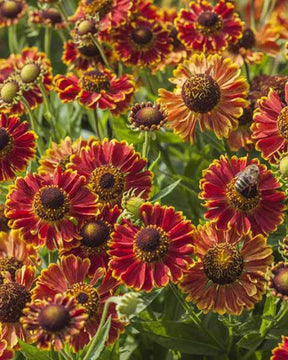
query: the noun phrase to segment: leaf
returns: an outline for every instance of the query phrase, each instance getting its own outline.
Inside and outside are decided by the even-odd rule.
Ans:
[[[135,312],[129,318],[131,319],[136,316],[148,307],[163,291],[165,289],[161,288],[163,289],[154,290],[153,292],[149,293],[147,293],[143,292],[138,298],[138,303]]]
[[[263,337],[257,332],[251,332],[250,334],[243,336],[237,344],[240,347],[245,349],[252,350],[257,349],[259,345],[263,342]]]
[[[166,187],[160,190],[157,194],[152,197],[151,202],[154,202],[163,198],[172,192],[178,185],[181,181],[181,179],[178,180]]]
[[[262,316],[262,321],[260,329],[260,333],[263,335],[266,333],[266,329],[270,327],[271,322],[273,322],[275,318],[277,306],[277,301],[276,303],[275,297],[271,296],[272,295],[267,295]]]
[[[49,354],[49,352],[42,351],[40,350],[36,347],[28,344],[19,339],[20,340],[18,340],[21,347],[21,351],[24,355],[27,360],[52,360],[52,359]]]

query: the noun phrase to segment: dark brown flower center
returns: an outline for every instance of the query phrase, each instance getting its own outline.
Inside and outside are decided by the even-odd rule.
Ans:
[[[243,258],[238,249],[234,245],[226,243],[222,243],[214,246],[208,250],[204,257],[203,261],[204,271],[209,280],[214,281],[212,282],[221,285],[230,284],[236,281],[241,275],[243,270],[244,264]]]
[[[78,51],[84,56],[89,58],[94,57],[96,57],[100,59],[100,55],[99,51],[96,46],[92,45],[88,45],[90,46],[84,46],[78,47]]]
[[[67,193],[61,188],[56,185],[52,185],[50,186],[44,186],[35,194],[33,203],[33,207],[36,213],[41,219],[54,222],[60,220],[69,212],[70,208],[70,200]]]
[[[238,119],[239,121],[239,126],[243,126],[252,124],[253,120],[253,115],[254,107],[251,103],[249,106],[243,109],[243,113],[242,116]]]
[[[22,316],[22,312],[25,307],[26,303],[31,300],[31,296],[29,291],[23,286],[15,282],[4,283],[0,287],[0,321],[6,323],[11,323],[18,322],[20,317]]]
[[[14,99],[17,95],[20,89],[20,88],[16,81],[7,81],[2,87],[0,93],[0,95],[3,101],[9,104],[13,102]]]
[[[75,283],[67,292],[69,295],[74,296],[77,300],[77,302],[83,306],[89,315],[89,318],[94,318],[97,314],[99,306],[99,301],[100,299],[96,289],[90,284],[82,283]]]
[[[162,121],[164,117],[162,113],[158,108],[154,107],[145,107],[140,110],[137,113],[135,117],[136,122],[140,125],[142,125],[150,127],[153,125],[158,125]]]
[[[82,236],[82,241],[81,239],[82,244],[88,247],[95,248],[100,246],[107,242],[110,236],[110,229],[102,220],[98,219],[96,219],[96,220],[88,222],[82,227],[80,231],[80,235]]]
[[[148,27],[144,26],[140,26],[132,30],[131,34],[131,38],[135,44],[136,43],[138,45],[145,45],[151,42],[153,38],[153,34],[151,30]]]
[[[1,204],[0,205],[0,231],[2,231],[6,232],[10,231],[10,226],[9,228],[8,223],[9,219],[5,216],[4,212],[5,210],[5,205]]]
[[[255,185],[250,188],[248,187],[240,193],[235,188],[235,183],[237,179],[236,176],[227,186],[226,195],[228,200],[230,204],[235,210],[247,212],[257,207],[261,199],[261,195],[258,188],[258,185]]]
[[[214,35],[222,29],[222,19],[213,11],[203,11],[199,16],[195,25],[196,29],[204,35],[208,36],[209,35]]]
[[[278,116],[277,120],[277,124],[278,130],[281,136],[287,140],[288,140],[288,106],[287,106],[282,109],[280,114]]]
[[[99,196],[99,200],[104,203],[110,203],[112,204],[120,201],[123,194],[125,182],[124,184],[124,176],[120,170],[116,168],[111,165],[104,165],[95,169],[92,173],[90,177],[89,186],[91,190]]]
[[[45,330],[51,332],[57,332],[62,330],[69,325],[71,321],[71,317],[68,310],[63,305],[59,304],[50,304],[46,306],[40,311],[38,320],[41,327]]]
[[[285,266],[278,269],[277,269],[274,275],[273,282],[273,286],[277,292],[283,295],[288,295],[288,267]]]
[[[14,257],[6,257],[0,259],[0,273],[5,272],[5,271],[9,272],[13,281],[15,281],[15,275],[16,271],[22,267],[23,263]],[[3,278],[0,274],[0,284],[3,284]]]
[[[243,33],[242,37],[239,41],[239,45],[240,47],[244,47],[246,49],[251,49],[255,46],[256,42],[255,36],[253,31],[249,28],[248,28],[243,31]]]
[[[0,130],[0,154],[7,151],[5,151],[8,146],[12,143],[12,139],[10,135],[7,130],[1,127]],[[0,156],[1,158],[1,154]]]
[[[193,75],[188,79],[184,83],[182,87],[182,98],[187,107],[193,112],[204,113],[211,111],[219,102],[221,97],[221,92],[220,88],[218,84],[210,75],[202,74],[196,74],[198,75]]]
[[[81,79],[81,83],[83,88],[87,91],[91,93],[100,93],[102,90],[109,91],[110,87],[110,82],[107,76],[103,73],[97,70],[93,70],[85,73],[84,74]]]
[[[43,18],[46,19],[50,20],[50,21],[53,25],[56,24],[61,23],[63,20],[61,15],[57,9],[53,8],[48,8],[50,9],[43,10],[42,13]]]
[[[263,76],[259,76],[256,80],[256,84],[254,85],[256,88],[257,84],[260,88],[261,92],[258,96],[259,99],[262,96],[267,96],[270,89],[273,88],[278,94],[280,98],[283,103],[286,103],[285,98],[285,85],[288,80],[288,76],[286,75],[281,75],[267,76],[261,75]]]
[[[98,13],[100,18],[104,17],[105,15],[111,11],[113,4],[113,0],[86,0],[85,3],[84,7],[86,15],[87,14],[94,15],[97,13]]]
[[[20,76],[21,78],[24,83],[33,83],[37,78],[41,72],[41,69],[39,65],[35,63],[31,63],[24,65],[25,66],[21,69]]]
[[[0,12],[3,17],[5,18],[12,19],[16,18],[18,14],[22,11],[22,7],[21,3],[11,0],[7,1],[6,1],[1,4]]]
[[[146,262],[160,261],[161,259],[165,257],[169,249],[170,241],[168,236],[161,228],[151,225],[139,231],[136,235],[134,245],[134,251],[136,255],[141,261]]]

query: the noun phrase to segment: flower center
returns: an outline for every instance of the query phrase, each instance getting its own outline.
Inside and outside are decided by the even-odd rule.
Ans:
[[[100,93],[102,90],[109,91],[110,87],[110,82],[107,76],[103,73],[97,70],[92,70],[94,71],[85,72],[81,79],[82,87],[87,91],[91,93]]]
[[[243,269],[244,264],[243,259],[238,249],[234,245],[226,243],[222,243],[216,245],[208,250],[203,259],[204,271],[207,277],[215,283],[221,285],[230,284],[237,280],[241,276]]]
[[[16,271],[22,267],[23,263],[14,257],[6,257],[0,259],[0,274],[5,271],[9,272],[13,281],[15,281],[15,275]],[[4,276],[0,275],[0,284],[3,284],[3,277]]]
[[[162,121],[164,117],[161,111],[155,107],[145,107],[140,110],[136,113],[135,119],[138,125],[142,125],[150,127],[153,125],[158,125]]]
[[[83,245],[93,249],[98,248],[101,250],[103,246],[107,247],[107,242],[110,236],[110,228],[106,223],[99,219],[96,219],[96,220],[88,222],[89,223],[84,224],[80,231],[80,235],[82,236],[82,240],[81,241]]]
[[[54,8],[48,8],[50,9],[43,10],[42,13],[43,18],[46,19],[50,20],[52,24],[57,24],[62,22],[62,17],[58,10]]]
[[[220,100],[221,96],[221,92],[220,88],[218,84],[210,75],[202,74],[196,74],[198,75],[193,75],[188,79],[184,83],[182,87],[182,98],[187,107],[192,111],[200,113],[206,113],[210,111],[217,105]]]
[[[0,128],[0,159],[4,158],[11,150],[13,146],[14,141],[7,130],[1,127]]]
[[[20,73],[20,76],[23,82],[26,83],[31,83],[35,81],[39,75],[41,71],[41,69],[39,65],[34,63],[29,63],[31,64],[25,64]]]
[[[152,32],[148,27],[144,26],[140,26],[132,30],[131,34],[131,38],[135,44],[136,43],[138,45],[145,45],[151,42],[153,37],[153,33]]]
[[[90,33],[93,34],[97,31],[96,30],[94,22],[91,20],[84,20],[79,23],[77,31],[80,36],[85,35]]]
[[[240,193],[235,188],[235,184],[237,180],[236,176],[227,186],[226,195],[229,202],[232,207],[238,211],[249,211],[255,208],[259,203],[261,199],[261,195],[259,191],[258,186],[256,185],[252,186],[249,190],[249,187],[244,190]]]
[[[10,323],[17,322],[22,315],[22,312],[25,307],[26,303],[31,300],[31,296],[29,291],[25,289],[25,287],[15,282],[10,283],[5,283],[0,286],[0,321],[6,323]]]
[[[220,17],[213,11],[203,11],[199,16],[196,22],[195,26],[197,30],[201,33],[206,36],[211,35],[213,35],[219,32],[222,28],[222,21]]]
[[[283,108],[277,119],[277,124],[278,130],[281,136],[287,140],[288,140],[288,106],[287,106]]]
[[[91,190],[99,196],[99,201],[104,202],[115,203],[121,199],[124,189],[124,176],[120,170],[116,168],[111,165],[103,165],[93,171],[90,177],[89,186]]]
[[[276,290],[278,292],[281,294],[286,295],[288,295],[288,268],[286,267],[282,267],[278,269],[273,279],[273,286]]]
[[[42,187],[35,195],[33,202],[33,207],[36,213],[41,219],[54,222],[60,220],[69,212],[70,208],[70,200],[68,194],[61,188],[56,185],[51,185]]]
[[[256,42],[255,36],[253,31],[249,28],[248,28],[243,31],[243,33],[242,37],[239,41],[239,43],[240,47],[244,47],[246,49],[251,49],[255,46]]]
[[[5,1],[5,2],[1,4],[1,15],[6,18],[12,19],[17,17],[18,14],[22,11],[22,7],[20,3],[10,0],[12,1]]]
[[[57,332],[62,330],[71,323],[71,318],[69,312],[63,305],[57,304],[49,304],[42,309],[39,314],[39,318],[38,318],[40,326],[45,330],[51,332]]]
[[[82,283],[76,283],[66,292],[70,295],[75,297],[78,303],[82,305],[85,309],[89,315],[90,318],[94,318],[97,314],[98,310],[99,300],[100,299],[96,289],[90,284]]]
[[[16,81],[10,81],[12,82],[8,82],[3,85],[0,92],[0,95],[3,101],[7,103],[12,103],[18,92],[19,92],[20,88]]]
[[[249,125],[252,124],[253,120],[253,113],[254,107],[251,103],[248,107],[243,109],[243,113],[242,116],[238,119],[239,121],[239,126],[243,126],[249,124]]]
[[[99,57],[100,55],[99,51],[96,46],[92,45],[89,45],[89,46],[78,47],[78,51],[84,56],[89,58],[92,57]]]
[[[94,14],[98,13],[100,18],[104,17],[105,15],[111,11],[113,4],[113,0],[86,0],[85,3],[84,8],[85,10],[85,14],[96,15]]]
[[[143,229],[138,232],[134,240],[134,252],[137,258],[138,258],[143,262],[147,262],[149,263],[155,261],[159,261],[165,257],[169,249],[170,241],[168,235],[161,228],[151,225]]]

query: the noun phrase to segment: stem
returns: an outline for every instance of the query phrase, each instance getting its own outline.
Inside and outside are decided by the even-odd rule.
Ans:
[[[92,341],[86,354],[83,359],[84,360],[89,360],[94,350],[94,345],[97,343],[100,332],[105,322],[110,302],[111,301],[107,300],[104,306],[101,319],[96,333]]]
[[[93,110],[95,122],[96,136],[97,137],[101,140],[99,125],[99,120],[97,112],[97,109],[95,109]]]
[[[53,112],[50,106],[50,103],[46,92],[44,87],[43,83],[40,83],[39,86],[41,93],[43,97],[46,109],[46,116],[45,116],[48,121],[52,126],[52,131],[56,140],[58,139],[57,133],[56,130],[56,120],[53,114]]]
[[[149,145],[150,141],[150,135],[149,131],[145,131],[145,137],[142,150],[142,157],[147,159],[148,160]]]
[[[256,30],[255,21],[255,0],[251,0],[251,12],[250,16],[251,14],[250,21],[252,30],[254,31]]]
[[[147,70],[145,71],[146,73],[146,77],[148,84],[151,94],[156,96],[158,95],[157,92],[155,92],[153,84],[151,77],[151,73]]]
[[[45,30],[44,45],[44,49],[46,56],[50,59],[51,42],[51,28],[47,26],[46,25]]]
[[[8,38],[9,50],[10,54],[13,53],[15,53],[13,38],[14,38],[14,25],[12,25],[8,27]]]
[[[110,65],[108,61],[104,50],[101,44],[98,39],[91,35],[90,37],[92,42],[97,48],[106,66],[109,70],[113,72],[113,70]]]
[[[244,61],[244,63],[246,74],[247,79],[250,86],[251,88],[251,83],[250,72],[249,67],[246,61]]]
[[[71,359],[66,353],[64,349],[60,350],[59,351],[59,352],[64,359],[67,360],[71,360]]]
[[[70,33],[70,27],[67,14],[66,15],[66,11],[61,2],[57,3],[56,5],[58,9],[65,21],[65,25],[69,33]]]

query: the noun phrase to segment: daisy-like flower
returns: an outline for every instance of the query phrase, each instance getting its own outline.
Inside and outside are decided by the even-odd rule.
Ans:
[[[193,241],[196,246],[196,254],[199,260],[186,272],[180,283],[180,287],[184,293],[188,293],[187,300],[192,301],[202,310],[206,313],[211,310],[222,315],[226,313],[240,315],[244,309],[252,309],[256,302],[260,301],[265,290],[265,274],[268,267],[273,262],[272,249],[266,243],[266,239],[260,234],[253,236],[250,231],[245,235],[238,235],[234,229],[226,230],[218,230],[215,224],[209,222],[202,226],[198,226],[198,230],[193,233]]]
[[[203,173],[203,178],[200,182],[201,193],[200,198],[205,200],[204,206],[208,208],[205,214],[206,218],[216,220],[219,229],[223,230],[234,226],[239,234],[246,234],[251,228],[252,234],[266,234],[275,231],[278,225],[282,223],[284,216],[283,211],[285,208],[284,204],[285,194],[278,190],[281,185],[266,166],[259,163],[258,159],[248,160],[248,156],[240,158],[234,156],[230,159],[226,156],[222,155],[219,160],[214,160],[212,164]],[[240,172],[244,171],[249,164],[255,164],[259,170],[259,175],[254,184],[245,188],[240,192],[236,190],[235,185]]]
[[[139,226],[134,225],[128,221],[123,225],[117,225],[110,242],[110,249],[109,253],[111,257],[109,265],[114,277],[122,280],[126,286],[139,290],[151,291],[154,287],[163,287],[167,285],[170,279],[174,283],[178,282],[183,275],[183,273],[193,261],[192,256],[193,252],[192,239],[193,225],[180,212],[176,212],[173,207],[162,207],[158,204],[144,203],[140,209],[140,213],[143,224]]]
[[[159,104],[155,104],[154,106],[152,102],[143,103],[136,103],[132,108],[129,117],[129,121],[135,129],[139,129],[143,131],[150,131],[159,130],[167,121],[168,116],[167,111],[164,107]]]
[[[1,0],[0,3],[0,28],[3,27],[8,27],[19,22],[19,21],[24,15],[28,7],[25,0]]]
[[[267,97],[261,98],[258,104],[254,117],[254,122],[251,127],[253,133],[252,137],[255,141],[257,150],[261,151],[263,157],[273,163],[275,163],[280,157],[282,153],[286,153],[288,149],[288,82],[285,86],[285,103],[283,103],[277,91],[271,89]]]
[[[54,78],[55,90],[58,94],[59,98],[65,103],[74,101],[77,99],[80,104],[90,109],[95,109],[99,107],[101,109],[109,109],[113,115],[118,115],[125,112],[128,108],[135,89],[135,85],[131,75],[124,75],[119,78],[114,74],[111,73],[108,69],[104,69],[102,72],[98,70],[91,70],[83,73],[80,79],[75,75],[71,73],[66,75],[68,76],[58,75]]]
[[[18,178],[7,196],[5,215],[10,219],[9,224],[12,228],[21,229],[21,233],[27,243],[31,243],[35,246],[42,246],[46,243],[49,250],[55,249],[55,244],[60,247],[64,241],[70,242],[76,234],[76,229],[75,220],[79,221],[90,217],[97,213],[97,207],[95,195],[89,192],[85,185],[85,178],[69,170],[63,172],[59,166],[54,172],[52,176],[47,175],[43,176],[36,174],[29,174],[23,178]]]
[[[52,346],[58,351],[62,349],[66,344],[70,342],[72,338],[80,332],[88,318],[85,308],[80,305],[75,298],[62,294],[57,294],[51,299],[50,297],[48,300],[42,299],[43,300],[36,299],[27,305],[23,311],[24,316],[20,320],[25,330],[29,332],[31,336],[32,342],[36,342],[38,348],[46,350],[50,350]]]
[[[288,263],[283,261],[278,263],[270,269],[270,275],[268,281],[268,285],[270,288],[273,295],[287,302],[288,298],[288,285],[287,281],[288,269]]]
[[[108,252],[108,243],[111,238],[111,235],[114,230],[114,227],[121,212],[121,211],[117,205],[112,208],[105,206],[96,217],[90,219],[80,224],[79,223],[77,239],[75,238],[73,242],[69,243],[69,247],[73,245],[73,248],[68,250],[64,248],[60,250],[60,256],[66,256],[70,254],[73,254],[83,259],[88,258],[92,262],[89,271],[89,276],[92,276],[99,267],[106,269],[108,268],[108,263],[109,259]]]
[[[71,141],[73,140],[69,137],[64,138],[59,144],[52,142],[51,146],[46,151],[39,161],[40,165],[37,171],[41,174],[52,174],[59,165],[64,172],[66,165],[69,163],[71,154],[79,154],[82,147],[87,146],[87,141],[82,139],[83,138],[79,138],[75,141]]]
[[[273,355],[271,358],[271,360],[286,360],[288,357],[288,337],[282,336],[282,343],[277,345],[280,345],[272,351]]]
[[[103,205],[109,205],[120,204],[124,193],[131,189],[135,189],[135,196],[140,195],[142,198],[147,199],[151,190],[152,182],[152,174],[149,170],[145,170],[147,162],[140,154],[135,152],[133,146],[129,145],[124,141],[120,142],[116,140],[110,141],[105,139],[101,142],[94,142],[89,146],[82,149],[79,155],[73,155],[69,167],[77,171],[79,175],[84,175],[89,189],[93,193],[99,197],[98,202]]]
[[[245,97],[247,96],[248,86],[246,79],[240,75],[240,70],[236,64],[230,59],[225,59],[217,55],[210,55],[207,57],[203,54],[194,54],[191,59],[185,60],[183,64],[180,64],[174,72],[174,77],[169,81],[177,86],[172,93],[164,89],[159,89],[159,102],[167,106],[168,114],[168,121],[167,126],[173,128],[174,132],[178,133],[184,141],[194,142],[194,131],[198,118],[201,131],[208,130],[213,130],[218,138],[228,137],[231,131],[236,129],[238,125],[238,118],[243,114],[243,109],[248,103]]]
[[[104,269],[98,269],[94,274],[92,279],[88,280],[87,279],[91,263],[87,258],[83,260],[73,255],[69,255],[61,259],[61,264],[50,264],[48,268],[42,271],[41,275],[37,278],[36,286],[33,290],[33,299],[46,299],[53,296],[58,293],[69,295],[74,297],[81,306],[85,308],[88,318],[79,334],[71,339],[71,343],[76,352],[79,348],[83,348],[95,334],[98,328],[102,314],[104,305],[107,299],[113,294],[113,289],[119,284],[116,280],[112,278],[110,272],[103,278]],[[111,326],[106,344],[110,344],[116,341],[120,334],[124,329],[125,324],[120,322],[114,306],[109,306],[107,317],[111,314]]]
[[[14,351],[9,347],[7,341],[1,337],[0,342],[0,360],[7,360],[14,359]]]
[[[229,41],[231,43],[236,43],[241,36],[243,23],[241,21],[238,14],[234,10],[234,6],[231,2],[227,2],[224,0],[219,0],[214,7],[207,0],[201,0],[199,1],[192,1],[189,6],[190,10],[182,9],[181,10],[175,22],[177,29],[179,33],[178,37],[188,49],[192,49],[196,51],[202,51],[206,53],[219,53],[226,49]]]
[[[29,161],[34,157],[36,150],[36,136],[34,132],[28,130],[28,123],[25,121],[20,124],[20,119],[16,116],[7,117],[3,112],[0,116],[0,181],[4,181],[12,179],[16,176],[16,172],[24,170],[27,166]]]
[[[25,341],[29,340],[29,335],[25,330],[20,322],[20,319],[23,314],[23,310],[28,302],[31,300],[31,294],[30,290],[35,278],[35,269],[30,266],[24,266],[15,272],[15,280],[12,281],[10,274],[6,273],[6,278],[4,283],[0,287],[0,315],[1,333],[1,337],[7,341],[8,345],[12,348],[18,343],[18,338]]]
[[[61,14],[58,9],[51,7],[50,8],[35,10],[31,11],[29,15],[29,21],[34,24],[40,25],[44,25],[59,30],[59,29],[63,29],[65,26],[65,22]]]
[[[140,16],[134,21],[127,22],[125,25],[113,31],[112,40],[111,44],[117,54],[119,59],[128,65],[133,65],[143,67],[151,66],[159,64],[163,58],[171,52],[172,46],[172,40],[169,36],[169,31],[162,26],[161,23],[155,20],[151,20]]]

